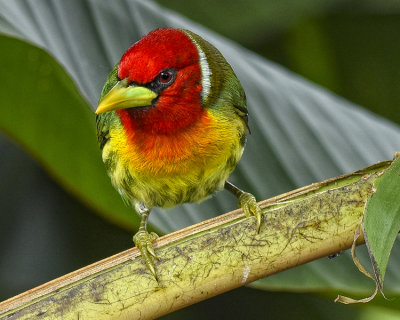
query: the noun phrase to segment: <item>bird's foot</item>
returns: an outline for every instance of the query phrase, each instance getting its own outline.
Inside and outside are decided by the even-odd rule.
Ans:
[[[153,247],[153,241],[157,239],[158,235],[153,232],[150,233],[145,230],[139,230],[133,237],[133,240],[135,244],[139,249],[148,269],[153,275],[158,282],[158,280],[153,260],[154,259],[158,260],[159,259],[156,254]]]
[[[252,194],[245,192],[244,192],[238,197],[239,205],[243,210],[246,217],[248,217],[255,216],[257,223],[257,233],[259,233],[262,217],[262,213],[261,209],[257,203],[255,198]]]

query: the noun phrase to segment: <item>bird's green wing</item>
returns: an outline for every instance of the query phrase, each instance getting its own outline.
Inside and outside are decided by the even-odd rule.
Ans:
[[[114,120],[115,116],[115,112],[109,112],[96,115],[97,135],[98,142],[101,150],[104,146],[109,138],[109,131],[111,124]],[[102,90],[99,101],[100,102],[104,97],[115,85],[118,81],[118,70],[119,62],[113,69],[110,73]]]
[[[236,114],[243,120],[246,125],[249,134],[250,132],[251,134],[250,128],[248,122],[248,110],[246,105],[244,106],[234,105],[235,111]]]

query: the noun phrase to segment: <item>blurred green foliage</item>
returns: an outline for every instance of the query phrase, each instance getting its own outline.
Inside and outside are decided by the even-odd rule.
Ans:
[[[339,95],[391,120],[400,123],[400,50],[400,2],[394,0],[366,1],[329,0],[325,1],[311,0],[293,1],[287,0],[275,1],[250,0],[245,2],[234,0],[227,5],[225,1],[196,1],[174,0],[170,1],[158,0],[163,6],[168,7],[194,20],[260,54],[265,57],[278,63],[316,83],[328,88]]]
[[[132,228],[139,220],[137,216],[132,215],[132,210],[126,206],[120,201],[120,197],[111,186],[102,161],[97,142],[94,114],[63,68],[44,51],[25,42],[14,38],[0,35],[3,47],[0,62],[0,68],[3,72],[0,81],[0,87],[8,89],[0,92],[0,100],[6,102],[11,98],[12,103],[8,102],[9,107],[2,109],[1,127],[3,131],[23,145],[32,155],[62,183],[64,187],[99,212],[118,210],[120,219],[124,221],[123,225]],[[24,61],[24,75],[19,80],[18,85],[10,85],[9,79],[13,79],[14,73]],[[26,122],[22,119],[32,119]]]

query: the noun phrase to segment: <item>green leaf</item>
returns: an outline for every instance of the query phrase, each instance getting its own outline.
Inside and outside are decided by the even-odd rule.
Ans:
[[[381,177],[376,181],[376,193],[372,195],[366,206],[363,227],[367,244],[371,257],[378,283],[380,284],[380,288],[382,288],[389,257],[393,246],[400,229],[400,202],[399,198],[400,192],[400,158],[397,158]]]
[[[67,189],[76,195],[83,201],[102,214],[123,225],[133,227],[134,218],[138,219],[129,208],[123,205],[119,196],[111,186],[103,165],[96,138],[94,117],[93,113],[66,72],[48,53],[37,47],[17,39],[6,36],[0,34],[0,42],[2,46],[0,65],[2,72],[0,79],[0,98],[2,102],[0,122],[0,129],[20,143]],[[118,215],[110,215],[110,212],[118,212]]]
[[[0,44],[1,82],[0,128],[26,148],[60,183],[98,211],[115,221],[127,226],[137,225],[138,220],[129,208],[124,206],[108,180],[97,149],[94,128],[94,118],[87,106],[94,108],[107,74],[126,49],[142,35],[155,28],[167,26],[188,28],[210,41],[225,55],[245,87],[249,102],[251,134],[242,160],[232,177],[232,181],[262,199],[323,179],[356,170],[381,160],[391,158],[394,151],[400,150],[400,127],[344,100],[200,26],[149,1],[133,1],[77,0],[65,1],[37,0],[33,2],[25,0],[0,0]],[[236,200],[226,192],[221,193],[201,204],[188,204],[169,210],[154,210],[149,221],[165,233],[236,208]],[[324,275],[327,280],[315,281],[315,277],[323,272],[327,259],[307,266],[296,276],[276,281],[275,289],[301,288],[302,280],[298,275],[304,273],[323,290],[333,288],[364,290],[352,276],[348,276],[349,281],[335,286],[335,279],[341,277],[333,266]],[[343,269],[354,269],[351,260],[344,263]],[[399,279],[397,269],[393,268],[393,279]],[[393,281],[394,290],[400,291],[398,282]]]
[[[400,21],[398,11],[394,6],[390,9],[394,14],[383,14],[384,6],[377,8],[385,2],[377,0],[375,9],[363,10],[359,7],[357,11],[347,10],[324,16],[313,16],[292,28],[288,37],[287,52],[290,58],[290,66],[297,72],[311,80],[328,87],[335,92],[395,122],[400,123],[400,114],[397,109],[400,102],[400,93],[397,89],[400,84],[400,79],[397,75],[397,71],[400,67],[400,62],[397,58],[400,47],[400,39],[399,34],[393,31],[400,28]],[[362,6],[366,5],[366,1],[363,1]]]

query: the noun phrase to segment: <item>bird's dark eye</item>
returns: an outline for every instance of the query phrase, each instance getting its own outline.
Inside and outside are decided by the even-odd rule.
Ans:
[[[176,78],[177,72],[175,69],[169,68],[161,71],[154,79],[154,80],[146,84],[146,88],[147,87],[158,94],[163,90],[167,88],[174,82]]]
[[[172,73],[169,71],[165,71],[167,72],[161,72],[160,75],[160,81],[164,83],[169,82],[172,78]]]
[[[174,78],[175,74],[172,70],[163,70],[159,75],[159,82],[164,85],[167,84],[169,84],[173,82],[175,77]]]

